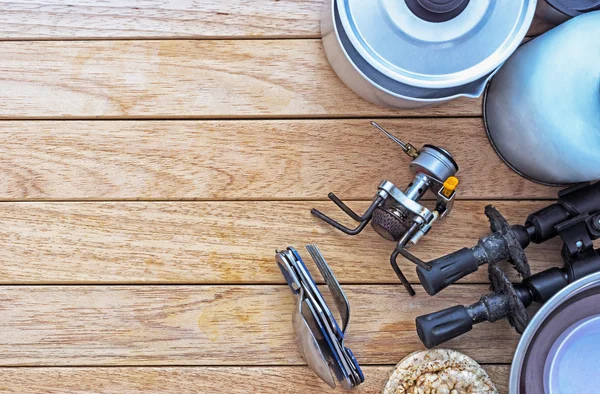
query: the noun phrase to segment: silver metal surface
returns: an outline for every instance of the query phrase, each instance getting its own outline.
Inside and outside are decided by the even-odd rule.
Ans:
[[[410,11],[405,1],[395,0],[368,1],[362,0],[337,0],[337,7],[343,28],[353,46],[364,60],[380,72],[393,79],[413,86],[429,88],[446,88],[468,84],[488,74],[503,63],[517,47],[527,32],[535,9],[535,0],[484,0],[470,1],[464,11],[453,19],[440,23],[434,23],[421,19]]]
[[[296,343],[301,352],[303,358],[307,363],[311,370],[331,387],[334,388],[335,384],[334,378],[331,373],[326,359],[311,329],[308,324],[307,320],[303,315],[303,306],[306,307],[306,299],[302,288],[297,299],[297,304],[292,319],[294,330],[294,335]]]
[[[336,380],[345,389],[350,389],[360,384],[365,379],[351,351],[344,347],[345,332],[349,322],[350,312],[350,306],[341,288],[317,247],[310,244],[307,248],[323,275],[333,295],[343,322],[343,328],[340,328],[323,298],[307,268],[297,252],[291,247],[281,252],[276,252],[276,261],[290,288],[297,298],[297,303],[292,320],[294,327],[295,339],[304,359],[312,370],[332,388],[336,386]]]
[[[410,165],[412,171],[416,173],[424,173],[442,183],[450,177],[456,175],[458,168],[446,155],[450,155],[446,152],[444,155],[440,150],[442,149],[427,145],[426,145],[421,150],[419,155]]]
[[[600,377],[598,373],[600,364],[600,315],[596,315],[584,319],[570,326],[557,340],[550,351],[544,367],[544,392],[551,393],[571,394],[589,392],[600,392]]]
[[[600,283],[600,273],[595,273],[571,284],[559,292],[543,305],[533,317],[522,336],[514,356],[510,374],[509,389],[510,394],[551,394],[596,393],[600,392],[600,376],[598,368],[600,364]]]
[[[315,244],[311,245],[307,245],[306,248],[319,270],[332,294],[340,315],[342,322],[342,333],[345,334],[350,318],[350,306],[346,296],[326,261],[317,246]]]
[[[430,178],[426,175],[422,173],[417,173],[414,178],[409,187],[407,187],[404,193],[409,198],[416,201],[420,199],[429,189],[431,182]]]
[[[332,67],[345,84],[362,97],[376,104],[399,108],[412,108],[441,103],[459,97],[478,97],[483,93],[486,83],[522,40],[533,18],[536,0],[485,0],[471,1],[463,13],[450,21],[438,23],[424,22],[407,9],[404,0],[363,1],[359,0],[331,0],[326,3],[322,18],[321,29],[325,52]]]
[[[564,184],[600,180],[600,57],[600,11],[595,11],[574,18],[522,46],[505,64],[489,84],[484,101],[484,116],[487,133],[494,147],[500,156],[511,168],[528,178],[544,184]]]
[[[379,188],[385,191],[390,196],[398,203],[409,211],[414,215],[412,218],[414,222],[418,223],[420,225],[424,224],[431,220],[433,216],[430,210],[423,206],[417,202],[409,198],[389,181],[384,181],[380,184]]]

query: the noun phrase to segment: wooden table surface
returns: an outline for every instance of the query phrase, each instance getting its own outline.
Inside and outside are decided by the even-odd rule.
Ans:
[[[474,274],[433,299],[417,286],[418,295],[412,299],[402,290],[387,260],[393,246],[369,231],[351,239],[309,216],[310,207],[337,212],[325,196],[333,190],[359,210],[367,206],[382,178],[403,186],[409,181],[408,158],[368,124],[373,119],[412,144],[436,143],[452,151],[461,166],[460,197],[454,212],[414,249],[421,258],[430,259],[471,244],[489,231],[482,207],[493,202],[511,221],[522,222],[525,215],[555,197],[557,190],[530,183],[510,171],[493,152],[483,130],[480,100],[457,100],[443,106],[403,112],[378,107],[359,99],[339,81],[328,65],[319,40],[319,15],[323,0],[155,0],[0,1],[0,223],[0,392],[212,392],[332,392],[306,368],[293,340],[291,318],[294,300],[274,262],[274,248],[317,242],[346,291],[353,310],[347,343],[363,366],[367,380],[355,393],[380,392],[393,365],[413,350],[423,349],[414,330],[414,316],[460,303],[474,303],[487,288],[485,274]],[[506,392],[509,365],[518,337],[506,322],[478,325],[471,333],[446,344],[482,362],[502,392]],[[558,241],[541,247],[532,246],[528,253],[535,270],[559,264]],[[412,266],[402,262],[410,281],[418,282]],[[536,22],[531,35],[547,28]]]

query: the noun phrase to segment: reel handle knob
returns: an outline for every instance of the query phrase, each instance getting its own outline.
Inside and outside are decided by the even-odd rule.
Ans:
[[[431,270],[426,270],[417,266],[417,274],[422,285],[428,294],[433,296],[451,284],[464,277],[478,270],[479,264],[472,250],[467,248],[463,248],[453,253],[434,260],[429,263]]]
[[[459,305],[439,311],[418,317],[416,319],[416,325],[418,336],[425,346],[430,349],[438,345],[468,332],[472,329],[473,325],[472,319],[466,307],[462,305]]]

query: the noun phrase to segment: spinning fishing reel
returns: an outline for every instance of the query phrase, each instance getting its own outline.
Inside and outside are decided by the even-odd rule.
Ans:
[[[520,335],[530,321],[526,308],[535,302],[542,304],[567,285],[592,273],[600,271],[600,249],[594,250],[593,241],[600,238],[600,183],[578,185],[560,192],[559,202],[530,215],[525,226],[504,227],[498,231],[501,235],[511,231],[522,232],[523,238],[514,237],[522,244],[531,241],[538,243],[559,235],[564,242],[561,254],[565,263],[563,268],[551,268],[529,277],[529,266],[522,251],[507,251],[507,245],[501,245],[496,248],[488,247],[488,273],[494,292],[481,297],[477,303],[467,307],[460,305],[426,315],[417,317],[416,322],[418,335],[424,344],[429,348],[461,335],[471,330],[473,325],[485,321],[493,322],[506,318]],[[514,286],[496,263],[502,260],[501,255],[511,258],[517,257],[522,260],[512,262],[526,279]],[[486,250],[481,241],[478,245],[481,250]],[[474,253],[473,249],[465,249],[475,255],[483,255]],[[510,248],[518,248],[513,244]],[[529,234],[528,239],[523,234]]]
[[[586,183],[573,186],[559,192],[557,202],[528,216],[524,225],[509,225],[499,212],[491,206],[486,206],[485,213],[490,221],[492,234],[479,240],[478,244],[471,248],[463,248],[448,255],[429,262],[430,269],[416,268],[419,279],[428,294],[433,295],[467,275],[478,270],[479,266],[486,264],[492,264],[508,259],[521,276],[525,278],[531,274],[524,250],[531,242],[539,244],[560,235],[564,243],[562,254],[566,262],[579,255],[582,250],[588,250],[593,247],[592,240],[600,227],[600,182],[593,184]]]
[[[393,141],[399,145],[412,160],[410,168],[416,176],[403,192],[390,182],[385,180],[380,185],[371,205],[363,215],[358,215],[338,198],[334,193],[327,195],[336,205],[355,221],[359,223],[356,228],[349,228],[332,219],[316,209],[312,209],[311,213],[322,220],[348,235],[358,235],[370,221],[372,227],[382,238],[398,243],[390,258],[391,265],[410,295],[415,295],[414,290],[398,266],[397,257],[401,255],[425,271],[432,269],[429,265],[407,251],[407,249],[416,244],[431,228],[434,222],[443,217],[452,209],[458,183],[458,179],[454,177],[458,170],[458,166],[449,152],[437,146],[425,145],[419,151],[413,146],[398,139],[375,123],[371,123]],[[430,210],[418,202],[430,189],[436,197],[435,209]]]

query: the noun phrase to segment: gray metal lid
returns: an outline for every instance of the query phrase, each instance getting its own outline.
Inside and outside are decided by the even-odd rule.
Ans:
[[[553,7],[559,11],[565,14],[573,17],[584,13],[593,11],[600,10],[600,0],[545,0]]]
[[[389,78],[414,86],[428,88],[445,88],[465,85],[489,74],[504,62],[522,41],[533,19],[536,4],[536,0],[476,0],[466,3],[447,0],[437,0],[432,2],[441,4],[442,20],[447,19],[444,15],[453,17],[443,22],[431,22],[415,11],[414,5],[409,8],[408,0],[337,0],[337,8],[344,30],[353,46],[370,65]],[[439,11],[423,0],[416,0],[418,4],[424,4],[426,11],[435,13]],[[448,13],[460,11],[456,17]]]

